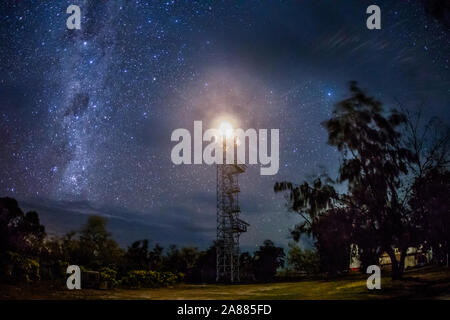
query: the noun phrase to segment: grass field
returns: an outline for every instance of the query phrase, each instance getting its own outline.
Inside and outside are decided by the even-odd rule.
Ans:
[[[383,274],[382,279],[381,290],[368,290],[366,286],[366,276],[361,274],[352,274],[329,280],[317,280],[294,282],[283,282],[263,284],[217,285],[210,284],[206,285],[194,285],[184,284],[168,288],[128,290],[124,289],[102,290],[94,290],[86,289],[69,291],[61,288],[51,288],[47,286],[26,286],[22,287],[8,286],[0,286],[0,299],[165,299],[173,300],[180,299],[285,299],[411,299],[450,299],[450,268],[425,267],[406,272],[403,281],[391,281],[389,274]]]

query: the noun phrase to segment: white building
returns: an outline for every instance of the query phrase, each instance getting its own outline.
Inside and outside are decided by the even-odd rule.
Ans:
[[[424,265],[430,262],[432,258],[432,251],[430,250],[426,251],[421,248],[409,247],[406,254],[405,261],[405,269],[407,268]],[[350,271],[359,271],[361,264],[359,257],[359,252],[358,247],[355,243],[350,246]],[[385,251],[379,259],[379,265],[383,268],[391,268],[391,260],[389,255]],[[395,253],[398,262],[400,259],[401,252],[396,248]]]

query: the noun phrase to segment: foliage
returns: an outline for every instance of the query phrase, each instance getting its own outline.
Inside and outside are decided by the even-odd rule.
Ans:
[[[215,282],[216,276],[216,250],[217,244],[215,241],[206,251],[200,252],[199,256],[196,262],[189,280],[196,282],[206,283],[211,282]]]
[[[258,281],[272,281],[276,273],[277,269],[284,266],[285,254],[283,248],[275,246],[271,240],[265,240],[262,246],[260,246],[258,251],[256,251],[254,256],[255,276]]]
[[[326,176],[319,176],[311,183],[305,182],[300,185],[296,185],[289,182],[277,182],[274,187],[275,192],[289,192],[287,204],[290,211],[298,213],[302,218],[301,222],[295,226],[291,232],[294,240],[299,241],[302,234],[312,236],[315,240],[315,244],[320,263],[320,271],[324,272],[335,273],[347,269],[348,266],[350,241],[352,232],[350,215],[348,209],[338,208],[336,204],[339,200],[339,196],[331,184],[332,180]]]
[[[410,200],[410,204],[412,208],[420,213],[424,221],[423,231],[425,240],[424,247],[426,249],[430,247],[433,249],[433,257],[437,263],[445,264],[447,256],[450,252],[450,171],[436,168],[428,171],[423,177],[416,178],[413,187],[413,196]]]
[[[159,272],[150,270],[133,270],[128,272],[126,276],[121,279],[120,284],[122,286],[130,288],[153,288],[172,285],[183,280],[184,276],[182,273],[163,272]]]
[[[315,244],[319,259],[320,265],[320,271],[332,274],[336,274],[348,269],[348,265],[350,257],[350,247],[352,240],[351,210],[341,208],[334,208],[328,210],[322,214],[318,220],[314,223],[313,230],[316,240]]]
[[[140,240],[132,243],[125,254],[125,259],[128,267],[132,269],[141,270],[146,270],[150,269],[151,265],[151,261],[150,254],[148,247],[148,240]]]
[[[340,169],[339,182],[348,182],[348,193],[342,196],[343,201],[352,209],[354,238],[362,251],[370,251],[370,256],[385,250],[389,255],[392,262],[392,274],[394,278],[401,277],[407,248],[412,245],[415,225],[411,223],[414,212],[407,209],[404,204],[401,193],[402,182],[400,177],[408,173],[408,163],[415,161],[412,152],[408,149],[402,146],[399,128],[406,123],[406,115],[393,110],[386,116],[380,102],[366,95],[353,81],[350,85],[351,97],[338,103],[331,119],[324,123],[328,131],[328,143],[342,152],[343,158]],[[401,255],[399,262],[394,252],[394,248],[399,248]],[[371,241],[364,241],[369,233]]]
[[[16,282],[34,282],[40,280],[39,267],[39,262],[35,260],[10,251],[6,252],[6,262],[8,265],[8,269],[6,275],[7,280],[13,280]]]
[[[288,264],[292,266],[295,271],[304,272],[308,274],[317,274],[320,269],[320,261],[318,253],[314,251],[310,250],[302,250],[299,246],[292,242],[289,246],[288,257]]]
[[[195,275],[195,269],[196,265],[201,253],[197,248],[193,247],[184,247],[180,250],[175,245],[169,247],[169,250],[164,260],[164,270],[172,272],[180,272],[184,274],[187,280],[192,280]]]
[[[246,252],[245,252],[240,255],[240,264],[239,268],[240,274],[240,280],[246,282],[252,282],[256,280],[255,275],[255,266],[254,259],[250,253]]]
[[[100,280],[106,282],[108,288],[112,288],[116,286],[117,284],[117,278],[116,280],[117,275],[117,271],[107,267],[106,267],[99,269],[100,275]]]
[[[350,243],[358,243],[363,267],[378,262],[378,258],[384,251],[389,254],[392,264],[392,278],[402,278],[407,247],[421,245],[424,241],[425,220],[422,213],[411,205],[412,194],[409,181],[411,176],[422,177],[424,170],[418,175],[412,168],[419,166],[419,170],[427,167],[421,165],[419,150],[423,143],[417,134],[416,126],[410,126],[414,135],[411,139],[404,131],[411,124],[406,115],[395,110],[386,113],[380,102],[364,93],[355,82],[350,82],[351,96],[337,104],[331,118],[323,124],[328,132],[328,143],[341,153],[342,158],[337,182],[327,178],[319,177],[310,184],[306,182],[298,186],[290,182],[279,182],[274,185],[275,192],[289,192],[288,209],[302,216],[303,221],[295,227],[292,233],[295,240],[305,233],[313,236],[322,261],[322,266],[340,264],[333,256],[334,251],[345,257]],[[436,150],[448,150],[448,133],[429,153],[432,161],[423,161],[431,167],[435,164],[448,162],[448,154]],[[346,192],[339,194],[335,191],[334,184],[346,187]],[[400,259],[395,254],[395,247],[400,250]],[[332,244],[335,240],[337,247]]]
[[[38,255],[42,246],[43,241],[46,235],[44,226],[40,224],[39,218],[37,213],[33,211],[25,213],[19,208],[16,200],[11,198],[5,197],[7,198],[0,198],[0,255],[7,251],[11,251],[29,255]]]
[[[19,281],[33,281],[39,279],[39,266],[38,257],[42,250],[43,241],[46,235],[44,226],[40,224],[39,217],[37,213],[33,211],[25,213],[20,209],[16,200],[11,198],[5,198],[0,198],[0,279],[8,280],[15,279]]]
[[[99,268],[102,266],[114,265],[120,259],[123,254],[117,243],[112,239],[110,234],[106,229],[106,219],[98,216],[90,216],[86,224],[80,232],[79,241],[79,248],[78,246],[79,254],[80,264],[93,268]]]

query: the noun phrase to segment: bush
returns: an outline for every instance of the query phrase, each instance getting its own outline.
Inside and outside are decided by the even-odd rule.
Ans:
[[[320,260],[319,256],[316,251],[306,250],[302,250],[298,245],[294,244],[290,244],[289,249],[288,255],[288,259],[289,265],[291,265],[295,271],[299,272],[303,272],[310,275],[318,273],[320,268]]]
[[[106,287],[108,288],[112,288],[116,286],[118,281],[116,280],[117,274],[117,272],[111,268],[105,267],[101,269],[100,270],[100,279],[101,281],[106,283]]]
[[[46,259],[46,257],[42,257],[39,259],[40,265],[40,279],[46,281],[44,280],[48,280],[53,281],[61,283],[65,283],[67,277],[66,274],[66,270],[69,263],[65,261],[58,259],[57,260],[53,259]]]
[[[149,270],[150,271],[142,270],[134,270],[128,272],[126,276],[121,279],[120,284],[122,286],[132,288],[153,288],[172,285],[182,280],[184,276],[182,273],[175,274],[171,272],[160,272]]]
[[[8,265],[7,278],[17,281],[33,282],[40,280],[40,271],[39,273],[40,266],[38,261],[23,256],[17,253],[8,251],[7,254]]]

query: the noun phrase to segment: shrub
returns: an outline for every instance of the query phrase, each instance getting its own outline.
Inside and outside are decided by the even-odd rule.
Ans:
[[[171,272],[160,272],[149,270],[134,270],[128,272],[126,276],[121,279],[120,284],[121,286],[133,288],[153,288],[172,285],[182,280],[184,276],[182,273],[175,274]]]
[[[303,272],[307,274],[318,274],[320,267],[320,260],[319,256],[316,251],[306,250],[302,250],[298,245],[294,244],[290,244],[289,249],[288,255],[288,259],[289,265],[291,265],[295,271],[299,272]]]
[[[7,277],[16,281],[22,281],[29,282],[40,281],[39,262],[33,259],[25,257],[17,253],[8,251],[7,254],[9,268],[8,272]]]
[[[112,288],[116,286],[118,281],[116,279],[117,276],[117,272],[113,269],[107,267],[103,267],[105,268],[100,269],[100,279],[102,282],[106,282],[107,289],[108,288]]]

